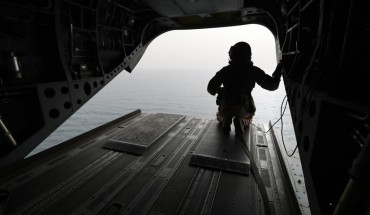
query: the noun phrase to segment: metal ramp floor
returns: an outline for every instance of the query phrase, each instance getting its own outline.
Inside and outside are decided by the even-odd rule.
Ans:
[[[250,160],[236,143],[233,129],[229,137],[223,136],[214,120],[200,119],[171,114],[143,114],[139,110],[120,118],[24,160],[0,172],[0,190],[7,195],[1,203],[0,209],[6,214],[223,214],[264,214],[261,196],[254,178],[249,171]],[[291,194],[288,181],[280,169],[274,146],[258,128],[252,126],[245,132],[244,137],[258,167],[267,191],[272,214],[299,214],[300,210],[293,194]]]

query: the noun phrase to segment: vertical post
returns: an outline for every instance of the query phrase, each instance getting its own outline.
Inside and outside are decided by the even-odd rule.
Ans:
[[[7,137],[12,144],[13,146],[17,146],[17,144],[15,140],[12,135],[3,122],[1,118],[1,114],[0,116],[0,126],[4,132],[6,137]]]

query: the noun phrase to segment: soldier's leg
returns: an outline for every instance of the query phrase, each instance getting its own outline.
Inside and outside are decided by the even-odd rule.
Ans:
[[[247,127],[252,123],[253,115],[248,115],[250,116],[244,116],[242,119],[242,123],[244,127]]]
[[[225,134],[229,134],[231,129],[232,117],[232,112],[230,112],[230,108],[224,105],[220,105],[219,108],[219,110],[217,114],[217,119],[220,123],[223,131],[224,131]]]
[[[250,125],[252,121],[253,115],[253,114],[247,112],[245,108],[241,106],[237,106],[234,110],[235,115],[234,122],[235,130],[236,134],[243,134],[244,132],[244,128]]]
[[[236,117],[235,117],[233,121],[235,129],[235,131],[236,135],[241,134],[245,133],[244,132],[244,127],[242,118]]]

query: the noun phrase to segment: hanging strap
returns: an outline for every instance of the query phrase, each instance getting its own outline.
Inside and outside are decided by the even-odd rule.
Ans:
[[[241,140],[239,142],[247,156],[249,156],[252,173],[258,186],[265,208],[265,211],[267,215],[271,215],[271,210],[267,192],[266,188],[264,184],[261,176],[259,173],[257,166],[251,153],[242,135],[236,135],[237,139]]]

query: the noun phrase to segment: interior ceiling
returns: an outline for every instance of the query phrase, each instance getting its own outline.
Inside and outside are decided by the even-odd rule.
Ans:
[[[12,0],[0,0],[0,113],[3,124],[0,139],[0,167],[8,167],[24,157],[118,74],[124,70],[131,72],[140,59],[149,43],[160,34],[173,29],[190,29],[240,25],[252,23],[261,24],[269,28],[276,38],[276,46],[279,57],[283,59],[285,67],[284,80],[305,177],[312,214],[330,214],[334,209],[348,181],[353,175],[349,174],[354,160],[368,142],[369,124],[370,85],[368,83],[368,74],[370,51],[370,15],[361,1],[348,1],[343,2],[318,0],[297,1],[293,0],[226,1],[220,0],[141,0],[74,0],[32,0],[28,1]],[[365,201],[355,210],[361,214],[369,204]],[[11,132],[6,134],[5,128]]]
[[[229,1],[219,0],[163,0],[165,1],[159,0],[143,0],[142,2],[150,7],[157,13],[162,16],[173,18],[174,17],[180,17],[192,15],[205,16],[208,14],[217,12],[218,13],[223,12],[238,11],[244,7],[244,4],[242,0],[231,0]]]

